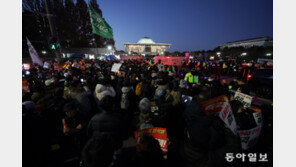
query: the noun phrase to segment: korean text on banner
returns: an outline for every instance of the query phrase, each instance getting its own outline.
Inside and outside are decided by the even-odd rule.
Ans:
[[[236,92],[234,98],[234,99],[239,101],[243,103],[245,109],[246,108],[247,108],[251,106],[252,101],[253,97],[242,93],[240,92]]]
[[[181,57],[165,56],[156,56],[154,60],[154,62],[159,62],[157,61],[161,60],[161,63],[165,65],[170,65],[181,66],[183,62],[184,61],[188,59],[188,57]]]
[[[201,105],[207,115],[208,114],[219,113],[222,109],[224,103],[228,101],[228,100],[227,96],[223,95],[218,97],[202,102]]]
[[[114,63],[111,69],[111,71],[116,73],[120,71],[119,70],[122,64],[118,63]]]
[[[263,124],[262,116],[262,112],[261,109],[257,108],[250,107],[249,109],[250,109],[254,111],[253,116],[257,125],[260,126],[264,125]]]
[[[241,143],[243,151],[244,150],[246,150],[252,147],[257,143],[259,135],[260,135],[261,130],[261,126],[258,126],[254,128],[249,130],[239,130],[237,131],[240,138],[241,138]]]
[[[231,131],[236,135],[237,133],[237,126],[234,115],[231,108],[230,103],[228,101],[223,103],[221,113],[220,111],[219,116]]]
[[[152,136],[159,141],[160,146],[163,152],[167,152],[167,133],[166,128],[154,127],[152,128],[147,128],[134,132],[135,139],[137,144],[139,143],[140,139],[144,134],[148,134]]]

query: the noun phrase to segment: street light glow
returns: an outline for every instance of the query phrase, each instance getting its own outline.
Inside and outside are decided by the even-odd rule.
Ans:
[[[245,52],[240,55],[242,56],[246,56],[248,54]]]
[[[272,54],[271,53],[267,53],[266,56],[271,56]]]
[[[112,49],[112,46],[108,45],[110,46],[107,46],[107,49],[110,50]]]
[[[46,54],[46,51],[42,51],[42,54]]]

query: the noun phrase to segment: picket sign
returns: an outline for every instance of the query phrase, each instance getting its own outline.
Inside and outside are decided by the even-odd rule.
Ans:
[[[261,127],[263,126],[258,126],[252,129],[246,130],[238,130],[237,132],[239,136],[241,139],[241,145],[243,150],[246,150],[252,147],[258,142],[258,138],[260,134],[261,130]]]
[[[240,92],[237,91],[235,94],[234,99],[239,101],[243,103],[245,109],[246,108],[247,108],[251,106],[252,101],[253,97],[246,94],[244,94]]]
[[[159,141],[160,146],[163,152],[166,153],[167,151],[167,133],[166,128],[154,127],[150,128],[147,128],[137,131],[134,132],[135,139],[137,144],[139,144],[139,142],[141,138],[144,134],[148,134],[152,136]]]
[[[234,115],[231,108],[230,103],[227,101],[223,103],[221,113],[220,111],[219,116],[231,131],[236,135],[237,135],[237,126]]]
[[[111,71],[117,73],[119,70],[122,64],[120,63],[114,63],[111,69]]]
[[[48,62],[44,62],[43,68],[48,69],[50,68],[50,64]]]
[[[219,113],[222,109],[224,103],[227,102],[228,102],[228,100],[227,96],[223,95],[221,96],[219,96],[215,98],[202,102],[201,105],[207,115],[208,114]]]
[[[27,80],[22,80],[22,91],[23,93],[27,93],[30,92],[29,84]]]
[[[63,66],[62,65],[54,64],[54,70],[62,70],[63,68]]]
[[[250,107],[248,108],[254,111],[253,116],[257,125],[260,126],[262,126],[263,122],[262,117],[262,113],[261,109],[252,107]]]
[[[30,68],[30,64],[23,64],[23,68],[26,70],[29,70]]]

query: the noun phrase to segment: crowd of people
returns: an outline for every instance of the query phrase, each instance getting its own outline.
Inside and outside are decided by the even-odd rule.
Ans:
[[[264,124],[260,135],[257,144],[247,150],[242,149],[240,137],[232,132],[218,116],[205,113],[200,104],[205,101],[223,95],[227,96],[239,129],[244,130],[255,128],[256,123],[249,108],[244,108],[243,103],[233,98],[232,90],[247,91],[242,83],[247,80],[246,75],[254,69],[265,67],[244,66],[240,63],[230,62],[202,62],[195,60],[184,62],[182,66],[170,66],[151,60],[98,60],[76,59],[63,59],[56,61],[46,62],[46,66],[31,65],[30,69],[23,70],[23,82],[27,83],[22,95],[23,107],[22,115],[23,129],[23,166],[38,167],[47,166],[116,167],[148,166],[200,167],[236,166],[247,163],[236,161],[230,163],[225,160],[226,153],[259,152],[268,153],[269,162],[272,163],[272,105],[255,106],[262,110]],[[134,132],[150,127],[161,127],[166,129],[168,147],[165,153],[161,148],[157,139],[148,134],[144,134],[138,144],[134,139]],[[221,79],[221,75],[236,78],[230,82]],[[116,63],[121,63],[120,69],[114,72],[111,68]]]

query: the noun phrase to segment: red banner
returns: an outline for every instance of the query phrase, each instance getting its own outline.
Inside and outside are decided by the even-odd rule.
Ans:
[[[27,80],[22,80],[22,92],[25,93],[30,92],[29,84]]]
[[[227,96],[223,95],[218,97],[202,102],[201,105],[204,110],[206,114],[219,113],[222,109],[224,103],[228,101],[228,100]]]
[[[134,60],[135,59],[136,60],[140,60],[144,58],[141,56],[120,56],[120,59],[123,60]]]
[[[167,152],[167,133],[166,128],[154,127],[152,128],[147,128],[134,132],[135,139],[137,144],[139,143],[140,139],[144,134],[148,134],[152,136],[159,141],[160,146],[163,151],[163,152]]]
[[[54,70],[62,70],[63,68],[63,66],[61,65],[56,64],[58,63],[54,63],[53,67],[54,65]]]
[[[181,66],[184,61],[188,60],[188,57],[181,57],[165,56],[156,56],[154,60],[154,62],[158,63],[160,59],[161,61],[161,63],[165,65],[170,65]]]

